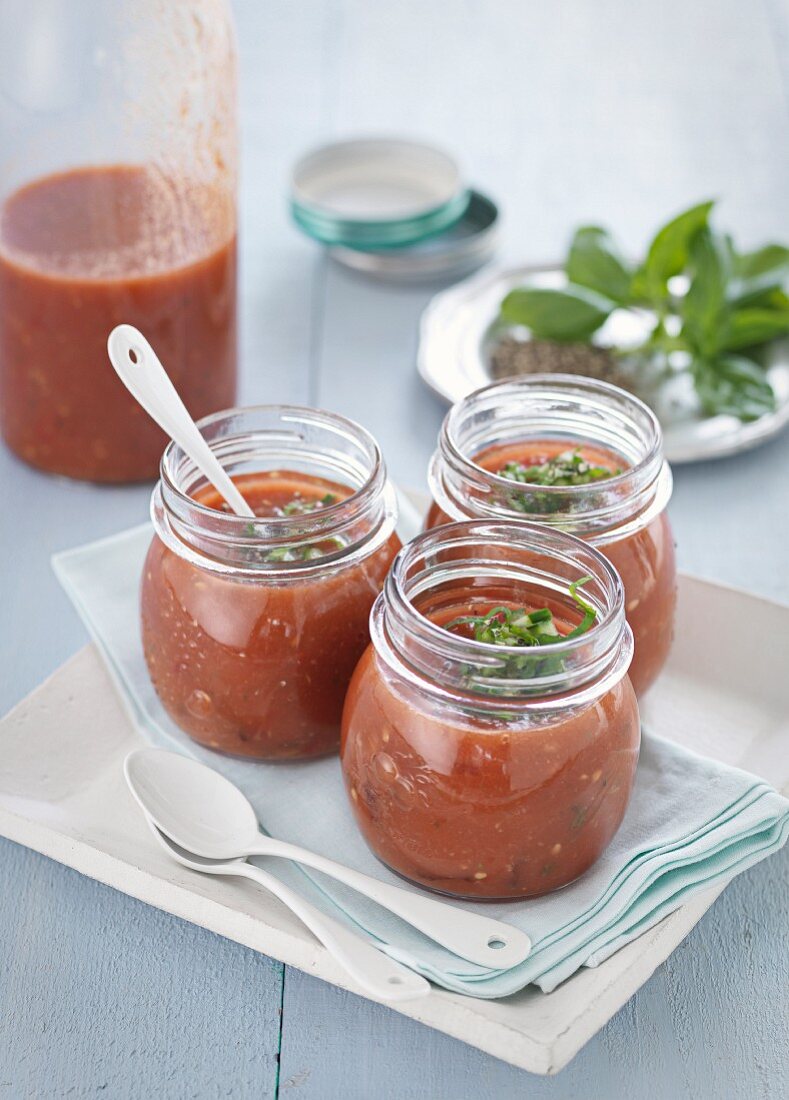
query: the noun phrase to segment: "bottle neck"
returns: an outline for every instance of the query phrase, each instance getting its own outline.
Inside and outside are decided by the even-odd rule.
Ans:
[[[218,413],[199,421],[199,428],[226,471],[235,479],[285,470],[350,488],[351,494],[312,511],[250,519],[203,505],[197,499],[208,486],[205,478],[181,448],[171,442],[162,458],[160,479],[152,496],[151,515],[159,538],[178,555],[205,569],[256,578],[304,578],[364,558],[389,538],[396,522],[396,498],[377,444],[362,427],[340,416],[296,406],[261,406]],[[321,545],[320,555],[309,554],[309,547]]]
[[[662,434],[655,415],[637,398],[605,383],[562,375],[539,375],[485,387],[457,404],[445,418],[428,474],[431,491],[438,506],[452,519],[517,517],[556,527],[598,544],[622,538],[644,527],[665,508],[672,491],[671,471],[662,455]],[[582,485],[548,485],[518,482],[485,468],[476,461],[483,452],[532,441],[560,441],[564,451],[590,447],[609,453],[621,464],[611,476]]]
[[[453,705],[493,714],[514,708],[518,712],[537,712],[589,703],[611,689],[625,675],[632,656],[632,635],[625,621],[623,589],[617,573],[600,553],[578,538],[534,524],[499,521],[470,521],[437,528],[420,535],[399,552],[371,615],[371,634],[378,655],[399,675]],[[469,603],[482,597],[493,606],[506,601],[533,610],[549,606],[556,618],[570,622],[578,615],[569,586],[584,577],[583,598],[595,609],[596,619],[590,630],[576,637],[532,647],[497,645],[462,636],[441,626],[441,613],[462,616]]]

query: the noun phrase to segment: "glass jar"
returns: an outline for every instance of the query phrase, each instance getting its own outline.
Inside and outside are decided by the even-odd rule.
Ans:
[[[10,449],[39,469],[92,481],[124,482],[155,478],[166,437],[126,391],[108,362],[106,337],[118,323],[132,323],[147,335],[194,418],[234,404],[236,388],[236,51],[229,9],[224,0],[69,0],[7,0],[0,16],[0,430]]]
[[[338,749],[343,701],[353,669],[369,641],[369,611],[400,544],[395,532],[396,500],[377,444],[363,428],[342,417],[297,406],[262,406],[218,413],[200,422],[202,433],[257,515],[265,502],[267,515],[254,521],[229,513],[181,448],[171,442],[164,454],[151,508],[156,533],[146,558],[141,595],[143,649],[153,685],[167,712],[182,729],[202,745],[228,754],[270,760],[316,757]],[[310,502],[304,511],[270,506],[286,489],[291,501]]]
[[[591,546],[569,535],[538,525],[497,520],[450,524],[420,535],[399,552],[371,614],[371,642],[353,676],[345,704],[341,756],[347,790],[358,825],[373,852],[396,873],[437,891],[459,897],[500,899],[542,894],[569,883],[589,868],[605,849],[622,821],[634,777],[640,740],[638,707],[627,673],[632,653],[632,634],[624,619],[622,583],[609,562]],[[547,646],[511,647],[464,637],[445,629],[476,608],[548,608],[567,631],[577,616],[569,585],[585,577],[584,599],[595,608],[596,620],[589,632]]]
[[[572,376],[536,375],[523,379],[500,382],[479,390],[454,406],[445,419],[428,474],[433,503],[427,518],[428,528],[450,520],[505,516],[538,522],[575,534],[601,550],[617,568],[624,585],[626,614],[634,635],[635,651],[629,678],[640,696],[652,685],[667,659],[673,636],[676,595],[676,567],[673,535],[666,511],[672,488],[671,470],[663,457],[662,432],[654,413],[636,397],[610,384]],[[612,476],[584,484],[533,484],[518,482],[500,473],[511,464],[529,466],[575,451],[588,463],[612,471]]]

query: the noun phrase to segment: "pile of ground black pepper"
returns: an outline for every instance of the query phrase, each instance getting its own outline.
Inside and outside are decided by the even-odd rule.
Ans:
[[[512,337],[505,337],[493,349],[490,360],[490,372],[495,380],[538,373],[560,373],[584,376],[614,384],[632,391],[632,382],[621,370],[614,355],[604,348],[578,343],[562,343],[546,340],[518,340]]]

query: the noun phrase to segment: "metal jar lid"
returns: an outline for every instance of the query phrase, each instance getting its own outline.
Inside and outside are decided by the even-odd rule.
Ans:
[[[478,269],[493,256],[498,240],[499,211],[496,205],[490,198],[473,189],[464,215],[452,227],[420,243],[406,247],[381,251],[362,251],[347,247],[335,246],[330,249],[330,255],[339,263],[369,276],[387,281],[410,283],[451,277],[460,278]]]
[[[443,151],[419,142],[397,139],[357,139],[323,146],[308,153],[297,162],[292,177],[291,210],[294,220],[307,234],[323,243],[361,250],[399,248],[420,242],[449,228],[463,216],[469,203],[469,193],[462,183],[457,163]]]

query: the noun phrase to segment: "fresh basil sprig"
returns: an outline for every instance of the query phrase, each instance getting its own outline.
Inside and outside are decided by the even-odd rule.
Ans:
[[[571,343],[589,343],[615,309],[648,309],[656,313],[655,327],[641,348],[625,350],[630,358],[663,363],[667,373],[677,368],[668,358],[681,351],[705,414],[730,413],[746,422],[775,409],[775,397],[761,362],[762,352],[771,341],[789,334],[789,248],[773,243],[751,252],[738,253],[731,239],[710,226],[712,200],[695,205],[671,220],[655,234],[642,263],[632,264],[625,259],[610,234],[600,226],[582,226],[574,235],[565,265],[568,284],[560,290],[529,286],[512,290],[502,302],[501,317],[507,323],[527,326],[535,338]],[[672,279],[684,275],[688,289],[677,295]]]
[[[606,320],[615,306],[611,300],[585,287],[569,284],[563,290],[529,287],[515,289],[506,296],[501,307],[502,318],[509,323],[526,325],[535,336],[560,342],[585,342]]]
[[[601,293],[614,303],[626,304],[632,299],[633,270],[620,253],[609,233],[601,227],[589,226],[576,230],[566,263],[566,273],[570,283]]]
[[[668,284],[670,279],[682,273],[687,265],[690,249],[696,234],[707,226],[709,215],[714,205],[712,201],[706,201],[683,212],[664,225],[655,235],[650,245],[643,265],[635,272],[633,289],[635,300],[654,306],[661,304],[665,305],[669,298]]]

